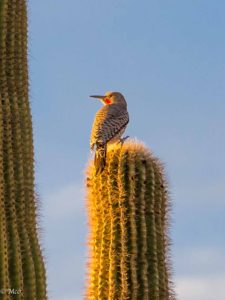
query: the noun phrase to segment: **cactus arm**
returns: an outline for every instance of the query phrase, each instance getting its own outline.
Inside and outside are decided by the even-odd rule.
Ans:
[[[23,151],[24,165],[23,163],[25,185],[30,188],[26,188],[26,204],[25,208],[27,219],[27,227],[32,255],[35,269],[36,293],[37,299],[46,299],[46,279],[44,263],[38,239],[39,235],[37,231],[37,227],[36,204],[34,200],[34,189],[35,191],[34,182],[34,159],[33,136],[32,119],[29,102],[28,93],[29,88],[28,85],[28,72],[27,49],[28,42],[27,39],[27,12],[26,1],[22,0],[19,0],[21,9],[21,16],[20,20],[21,30],[21,64],[18,64],[19,73],[23,82],[20,92],[20,99],[21,125],[23,129],[22,135],[23,143]]]
[[[21,247],[18,229],[18,217],[16,213],[15,177],[14,164],[14,145],[12,127],[12,113],[11,102],[13,97],[15,96],[12,87],[14,82],[13,61],[13,50],[15,46],[15,36],[14,32],[15,26],[14,24],[15,20],[15,5],[11,0],[8,4],[6,37],[5,42],[5,54],[2,58],[2,65],[4,66],[2,70],[1,78],[4,78],[5,84],[3,87],[3,122],[4,126],[3,143],[3,155],[5,174],[4,178],[5,192],[5,206],[7,218],[7,228],[9,244],[12,253],[9,257],[8,262],[9,260],[10,285],[17,289],[23,289],[22,264]],[[21,299],[21,295],[19,295],[15,298]]]
[[[0,5],[0,122],[0,133],[1,137],[0,144],[0,209],[1,213],[0,220],[0,289],[13,289],[19,291],[16,295],[12,295],[5,293],[1,295],[2,299],[7,300],[15,299],[34,300],[44,300],[47,298],[46,294],[45,271],[43,260],[38,239],[36,211],[36,201],[34,189],[34,158],[31,115],[30,111],[28,93],[27,37],[27,23],[26,0],[1,0]]]
[[[0,287],[10,288],[8,271],[9,267],[8,262],[8,237],[7,232],[6,211],[4,199],[5,191],[5,187],[3,179],[4,175],[4,170],[3,147],[3,137],[4,133],[3,122],[3,110],[2,103],[3,103],[6,91],[6,85],[7,85],[5,73],[4,64],[6,58],[6,54],[4,50],[5,49],[6,37],[7,20],[8,4],[6,1],[0,1],[0,20],[2,20],[0,23],[0,64],[2,67],[0,70],[0,74],[2,81],[2,88],[0,91],[0,177],[0,222],[0,266],[1,264],[0,273]],[[9,300],[9,295],[5,294],[1,296],[3,300]]]
[[[34,299],[36,298],[35,275],[35,271],[28,232],[26,226],[26,215],[25,210],[26,202],[25,195],[26,189],[24,179],[24,171],[23,166],[25,163],[23,156],[23,144],[21,123],[20,114],[20,90],[19,90],[21,81],[19,68],[22,64],[21,59],[21,41],[22,37],[21,26],[21,1],[14,1],[14,20],[15,18],[14,31],[16,36],[15,40],[15,44],[12,44],[11,61],[10,59],[11,64],[12,74],[11,73],[12,82],[10,89],[13,93],[11,109],[12,115],[12,134],[14,141],[14,166],[16,182],[15,192],[16,198],[16,209],[18,217],[18,228],[20,235],[20,239],[22,252],[23,274],[24,285],[26,289],[25,293]]]

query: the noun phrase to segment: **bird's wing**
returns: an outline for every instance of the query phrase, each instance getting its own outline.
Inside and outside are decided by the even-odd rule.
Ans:
[[[126,126],[129,121],[129,116],[127,110],[122,110],[116,107],[113,107],[113,105],[106,105],[108,106],[103,106],[96,114],[92,129],[90,144],[91,149],[93,149],[96,143],[100,144],[104,144],[106,143],[116,135],[120,130]]]

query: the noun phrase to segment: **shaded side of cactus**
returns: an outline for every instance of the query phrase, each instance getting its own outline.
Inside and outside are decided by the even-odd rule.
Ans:
[[[34,189],[34,159],[31,115],[28,96],[28,77],[27,54],[27,7],[25,0],[0,0],[0,278],[1,300],[17,299],[38,300],[46,299],[46,286],[45,269],[42,255],[39,243],[36,212],[37,206]]]
[[[168,212],[169,204],[166,184],[163,174],[163,169],[160,163],[142,143],[130,141],[121,146],[116,144],[109,147],[107,154],[107,160],[105,168],[101,175],[96,175],[92,160],[87,169],[87,203],[89,219],[89,251],[88,274],[86,293],[86,299],[118,299],[123,300],[127,299],[166,300],[175,299],[172,287],[168,254]]]

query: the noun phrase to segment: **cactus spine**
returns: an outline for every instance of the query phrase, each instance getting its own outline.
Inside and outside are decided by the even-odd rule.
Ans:
[[[115,144],[111,145],[107,152],[107,161],[106,166],[102,174],[96,176],[92,160],[87,169],[87,203],[90,229],[89,236],[89,248],[88,279],[86,293],[86,299],[91,300],[120,300],[130,299],[157,300],[170,300],[175,298],[172,290],[170,276],[170,269],[168,257],[168,199],[166,185],[161,164],[152,155],[146,147],[140,143],[131,141],[126,143],[122,146]]]
[[[19,300],[43,300],[47,298],[46,294],[45,271],[43,260],[39,244],[36,220],[36,202],[34,190],[34,163],[32,129],[32,123],[28,97],[28,77],[27,54],[27,13],[25,0],[0,0],[0,284],[1,300],[8,300],[14,299]]]

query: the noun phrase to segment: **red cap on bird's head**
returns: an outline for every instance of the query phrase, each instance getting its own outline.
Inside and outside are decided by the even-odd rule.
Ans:
[[[89,97],[100,99],[99,100],[104,103],[103,104],[107,105],[114,104],[121,104],[126,106],[126,102],[122,94],[118,92],[107,92],[104,96],[98,95],[93,95]]]

